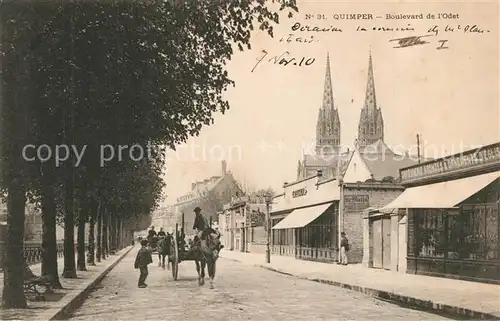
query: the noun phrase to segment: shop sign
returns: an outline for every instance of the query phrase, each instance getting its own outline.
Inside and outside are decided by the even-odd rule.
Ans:
[[[479,165],[486,165],[495,163],[500,161],[500,144],[495,144],[458,154],[453,155],[420,165],[401,170],[401,175],[402,181],[406,181],[418,178],[423,178],[431,175],[448,173],[454,171]]]
[[[349,203],[367,203],[369,200],[369,196],[367,195],[345,195],[344,198],[344,202]]]
[[[299,189],[292,192],[292,198],[295,198],[305,196],[307,195],[307,188],[304,187],[304,188]]]
[[[358,195],[344,195],[344,211],[347,212],[358,212],[363,210],[369,207],[369,195],[364,194]]]

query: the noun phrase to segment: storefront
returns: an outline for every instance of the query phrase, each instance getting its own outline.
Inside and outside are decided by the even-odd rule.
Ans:
[[[285,191],[273,200],[273,205],[271,214],[272,232],[272,254],[291,256],[303,259],[328,262],[336,262],[338,249],[338,210],[340,195],[340,188],[337,180],[333,179],[321,181],[321,174],[283,186]]]
[[[407,188],[399,197],[382,209],[382,211],[397,209],[406,213],[407,237],[406,269],[408,273],[447,277],[486,282],[500,283],[500,202],[500,142],[444,158],[401,169],[400,173],[403,185]]]

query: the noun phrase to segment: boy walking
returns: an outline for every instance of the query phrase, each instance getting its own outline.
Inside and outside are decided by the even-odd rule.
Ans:
[[[141,240],[141,249],[138,251],[134,265],[134,268],[140,270],[140,274],[138,284],[138,288],[144,288],[148,285],[144,283],[148,275],[148,270],[147,266],[153,262],[150,250],[147,248],[148,242],[147,240]]]

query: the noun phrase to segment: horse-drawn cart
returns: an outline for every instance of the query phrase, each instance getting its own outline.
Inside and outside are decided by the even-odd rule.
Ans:
[[[194,261],[195,259],[194,252],[190,251],[190,249],[186,248],[185,237],[183,231],[178,229],[178,224],[176,224],[176,228],[172,236],[173,240],[172,239],[171,245],[170,254],[168,258],[169,263],[171,263],[172,273],[173,279],[177,280],[178,276],[178,272],[179,264],[183,261]]]

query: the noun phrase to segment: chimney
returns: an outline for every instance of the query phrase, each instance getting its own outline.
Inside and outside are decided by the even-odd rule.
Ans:
[[[194,190],[196,187],[196,183],[192,183],[191,186],[191,190]]]
[[[225,176],[227,173],[227,164],[225,160],[222,160],[222,176]]]

